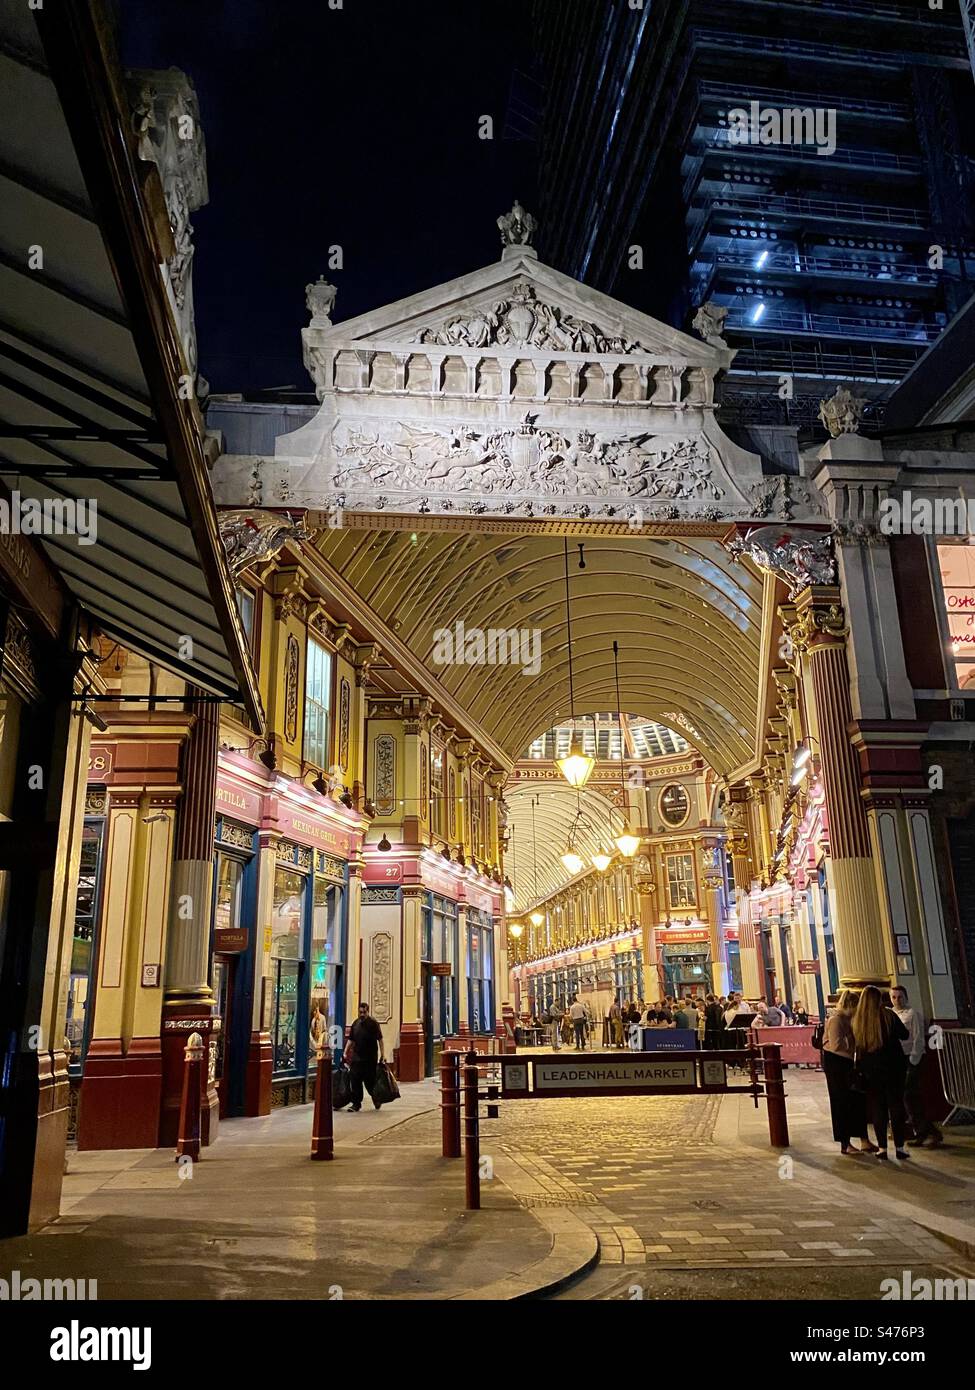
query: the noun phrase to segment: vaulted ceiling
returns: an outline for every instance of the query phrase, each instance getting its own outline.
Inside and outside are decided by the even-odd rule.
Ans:
[[[314,542],[326,565],[334,568],[513,761],[526,752],[531,741],[569,713],[563,538],[546,530],[455,530],[416,518],[416,531],[395,523],[388,530],[347,528],[323,531]],[[752,757],[758,715],[762,581],[749,567],[732,562],[716,536],[590,535],[584,542],[585,569],[579,569],[578,536],[568,541],[576,715],[617,708],[611,642],[620,642],[619,674],[622,706],[673,727],[674,723],[719,774],[726,774]],[[513,665],[442,665],[434,662],[435,633],[461,622],[465,627],[539,630],[540,668],[534,676]]]

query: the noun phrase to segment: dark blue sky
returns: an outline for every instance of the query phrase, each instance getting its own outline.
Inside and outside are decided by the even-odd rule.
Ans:
[[[495,221],[517,195],[531,209],[535,192],[535,143],[504,134],[514,73],[531,73],[530,0],[345,0],[342,10],[330,10],[326,0],[119,0],[122,58],[126,67],[181,67],[192,79],[199,95],[208,159],[210,204],[195,214],[194,282],[201,370],[215,391],[250,390],[289,384],[312,390],[300,360],[300,328],[307,323],[303,286],[322,272],[340,287],[334,317],[344,319],[485,264],[501,253]],[[344,248],[344,270],[328,272],[325,249],[336,242]],[[478,140],[478,117],[494,116],[495,140]]]

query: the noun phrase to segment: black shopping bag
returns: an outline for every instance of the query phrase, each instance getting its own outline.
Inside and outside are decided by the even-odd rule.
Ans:
[[[343,1064],[332,1071],[332,1107],[337,1110],[341,1109],[352,1102],[351,1073],[347,1066]]]
[[[386,1104],[400,1097],[400,1090],[391,1069],[387,1063],[383,1061],[377,1065],[376,1076],[372,1091],[372,1098],[375,1104]]]

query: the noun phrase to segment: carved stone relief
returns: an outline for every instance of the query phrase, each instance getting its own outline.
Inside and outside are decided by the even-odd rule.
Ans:
[[[392,815],[396,806],[395,787],[395,762],[396,744],[393,736],[384,734],[377,737],[374,744],[376,769],[374,799],[378,814],[382,816]]]
[[[592,323],[582,320],[539,298],[533,286],[523,281],[513,286],[510,298],[498,300],[489,307],[467,316],[454,316],[437,329],[423,329],[412,340],[417,343],[476,348],[489,346],[538,348],[561,352],[632,354],[651,351],[637,341],[608,334]]]
[[[299,645],[295,636],[291,634],[288,638],[286,653],[285,684],[285,734],[288,742],[293,743],[297,740],[298,726],[298,686],[300,659]]]
[[[370,1009],[372,1016],[382,1023],[388,1023],[392,1017],[392,990],[393,938],[389,932],[378,932],[372,935],[370,943]]]

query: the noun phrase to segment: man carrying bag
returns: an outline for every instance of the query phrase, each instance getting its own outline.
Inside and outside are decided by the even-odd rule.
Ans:
[[[361,1111],[364,1086],[372,1098],[376,1109],[381,1107],[384,1099],[376,1097],[375,1090],[378,1064],[384,1060],[383,1035],[379,1024],[369,1013],[368,1003],[360,1003],[356,1021],[352,1024],[342,1057],[349,1065],[351,1077],[352,1107],[353,1112]]]

